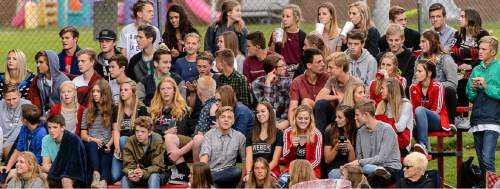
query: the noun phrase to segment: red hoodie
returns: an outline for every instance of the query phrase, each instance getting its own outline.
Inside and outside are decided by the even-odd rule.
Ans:
[[[314,175],[315,173],[316,178],[321,178],[321,169],[320,164],[322,156],[322,143],[323,141],[322,136],[319,130],[315,128],[314,131],[314,143],[306,142],[306,158],[311,164],[314,170]],[[282,172],[287,172],[289,168],[291,161],[296,160],[297,151],[297,147],[292,146],[292,127],[288,127],[284,132],[283,141],[284,139],[283,154],[283,159],[286,164]]]
[[[431,80],[428,89],[427,93],[428,101],[426,102],[422,102],[422,87],[420,83],[412,84],[410,87],[410,98],[413,108],[413,112],[415,115],[415,109],[420,106],[422,106],[440,115],[440,121],[442,129],[446,131],[450,131],[450,127],[447,110],[445,104],[445,93],[444,86],[439,82],[435,80]]]

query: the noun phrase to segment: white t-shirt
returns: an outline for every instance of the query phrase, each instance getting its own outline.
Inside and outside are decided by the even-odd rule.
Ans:
[[[135,23],[131,23],[122,28],[119,38],[117,46],[119,48],[125,48],[127,52],[126,56],[129,61],[132,56],[133,56],[138,53],[142,51],[141,50],[138,45],[137,41],[137,37],[138,29]],[[156,38],[154,44],[154,46],[157,50],[161,41],[160,31],[157,27],[153,26],[156,31]]]
[[[75,77],[72,81],[77,89],[84,86],[88,86],[88,82],[86,81],[85,80],[83,76],[83,73],[82,75]]]

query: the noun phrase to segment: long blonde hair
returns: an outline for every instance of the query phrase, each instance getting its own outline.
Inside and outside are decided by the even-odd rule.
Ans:
[[[300,112],[306,112],[309,114],[310,120],[308,127],[307,127],[305,132],[309,139],[310,144],[311,143],[314,143],[314,131],[316,127],[315,125],[315,121],[314,116],[312,110],[309,106],[305,105],[302,105],[298,106],[294,114],[294,117],[292,127],[291,137],[298,136],[299,134],[299,129],[297,125],[297,118]]]
[[[297,160],[293,160],[290,164],[289,172],[290,178],[289,186],[293,186],[295,184],[306,181],[315,180],[317,179],[314,174],[314,171],[312,166],[310,162],[306,160],[302,159],[295,159]]]
[[[394,78],[388,78],[384,80],[384,83],[387,87],[388,92],[387,97],[378,104],[375,115],[383,115],[387,113],[387,106],[390,106],[392,111],[391,114],[394,118],[396,122],[399,120],[401,107],[403,103],[403,92],[402,85],[399,81]]]
[[[349,5],[349,9],[351,9],[353,7],[359,10],[361,18],[361,22],[356,25],[355,26],[356,29],[360,29],[367,37],[368,29],[372,27],[373,27],[373,23],[371,20],[371,12],[368,5],[363,1],[358,1]]]
[[[283,9],[282,14],[283,16],[284,10],[292,10],[294,19],[297,26],[297,28],[301,29],[300,28],[300,23],[302,20],[302,12],[299,6],[295,4],[287,4]],[[287,41],[287,36],[286,27],[285,29],[283,25],[283,31],[284,29],[282,41],[282,47]]]
[[[398,61],[397,57],[394,53],[390,52],[387,52],[383,54],[380,59],[379,66],[379,68],[382,63],[382,60],[386,59],[386,58],[391,60],[393,64],[394,69],[392,73],[389,77],[398,77],[400,76],[399,71],[400,71],[398,67]],[[380,94],[381,88],[383,83],[383,79],[376,79],[375,82],[375,92],[377,95]]]
[[[26,57],[24,52],[19,49],[13,49],[9,50],[8,54],[12,53],[16,54],[15,55],[17,66],[16,70],[14,70],[12,71],[16,74],[11,74],[8,68],[8,64],[6,62],[5,67],[5,80],[7,84],[9,84],[13,78],[12,79],[13,75],[15,75],[19,78],[17,78],[18,82],[22,82],[26,77],[27,76],[27,72]]]
[[[120,84],[120,89],[126,84],[131,86],[133,103],[132,108],[132,114],[130,120],[130,122],[131,128],[135,128],[134,127],[135,120],[137,116],[137,110],[139,102],[140,102],[136,94],[137,89],[137,85],[134,80],[129,80]],[[118,108],[117,119],[117,123],[120,125],[122,125],[124,117],[125,103],[125,101],[120,97]]]
[[[165,105],[165,103],[161,95],[160,89],[163,83],[167,83],[171,84],[174,89],[174,94],[171,105],[171,114],[174,118],[179,119],[181,119],[187,116],[190,112],[190,110],[185,100],[182,96],[176,83],[175,80],[170,77],[164,77],[159,83],[156,88],[156,90],[153,98],[151,102],[151,109],[150,107],[151,115],[152,119],[155,120],[159,117]]]
[[[23,180],[26,181],[26,188],[31,188],[37,177],[42,180],[43,183],[45,188],[49,188],[48,183],[45,177],[41,175],[43,173],[40,166],[39,166],[35,156],[32,152],[26,151],[19,153],[19,157],[23,158],[28,168],[28,172],[21,174],[17,173],[17,177],[13,179],[19,180]]]
[[[322,8],[327,8],[331,16],[329,31],[328,35],[329,39],[332,39],[338,36],[339,29],[337,21],[336,10],[334,5],[330,2],[323,2],[318,8],[318,13],[317,18],[318,22],[320,22],[319,17],[319,10]]]
[[[363,87],[363,89],[365,88],[363,83],[359,82],[355,82],[357,83],[352,84],[348,86],[347,85],[346,91],[344,94],[344,96],[341,104],[346,105],[352,107],[354,107],[355,106],[354,95],[355,92],[358,87]]]

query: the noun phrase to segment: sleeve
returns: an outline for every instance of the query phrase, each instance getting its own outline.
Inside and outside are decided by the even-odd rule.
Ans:
[[[144,172],[143,177],[145,178],[149,178],[152,173],[161,173],[163,170],[165,166],[164,163],[164,156],[165,148],[163,147],[163,143],[159,143],[155,148],[152,153],[151,155],[152,159],[151,162],[153,163],[149,166],[144,168]]]
[[[242,30],[242,34],[238,35],[239,37],[239,48],[242,54],[245,56],[247,55],[247,41],[246,36],[247,38],[248,31],[246,27],[245,26]]]
[[[379,49],[381,52],[385,52],[388,48],[388,44],[386,40],[386,35],[384,35],[380,38],[379,43]]]
[[[391,154],[394,153],[391,149],[397,149],[393,146],[398,146],[396,134],[390,126],[384,128],[383,132],[383,137],[382,142],[384,142],[385,143],[380,145],[381,147],[379,153],[373,157],[371,157],[363,159],[359,159],[360,166],[361,165],[372,164],[379,165],[386,161],[386,160],[390,159]]]
[[[144,106],[140,106],[138,110],[136,111],[138,111],[136,115],[137,117],[142,116],[149,116],[148,111],[147,113],[147,108]]]
[[[287,164],[294,160],[296,156],[297,152],[297,148],[292,145],[291,138],[291,130],[290,128],[286,130],[285,131],[283,136],[284,140],[283,151],[283,155],[282,155],[284,159]]]
[[[258,78],[251,83],[252,87],[252,91],[256,100],[259,102],[264,101],[265,97],[264,95],[265,89],[264,87],[260,81],[261,78]],[[264,90],[262,89],[264,88]]]
[[[444,46],[443,48],[446,50],[450,50],[453,46],[455,44],[456,40],[454,36],[455,32],[451,32],[448,36],[446,36]]]
[[[500,100],[500,76],[497,74],[500,73],[500,66],[499,63],[495,64],[495,67],[490,68],[494,71],[489,73],[496,73],[496,74],[492,76],[495,78],[485,78],[487,85],[486,89],[485,87],[485,92],[488,97],[498,100]]]
[[[400,116],[398,120],[395,124],[398,133],[399,133],[404,131],[408,124],[413,119],[412,108],[411,104],[408,102],[404,102],[401,109]]]
[[[22,126],[20,131],[18,135],[18,140],[16,144],[16,149],[20,152],[24,151],[23,148],[26,141],[25,140],[25,134],[23,133],[25,133],[24,129],[25,131],[25,126]]]
[[[41,102],[41,101],[38,88],[37,85],[38,76],[33,79],[33,80],[30,84],[28,93],[27,98],[29,100],[30,100],[32,104],[37,106],[38,108],[43,109]]]
[[[42,145],[41,156],[44,157],[49,157],[49,156],[48,147],[49,149],[48,141],[45,136],[42,140]]]
[[[416,61],[416,57],[412,54],[411,53],[409,60],[408,65],[406,69],[403,74],[407,82],[407,86],[410,86],[412,83],[412,81],[414,74],[415,65]]]
[[[141,82],[140,81],[137,85],[137,91],[136,93],[137,97],[140,101],[144,101],[146,96],[145,89],[145,87],[143,83]]]
[[[356,158],[359,159],[363,157],[362,150],[361,137],[363,137],[359,131],[360,130],[358,130],[356,138],[356,148],[355,153],[356,151]]]
[[[208,155],[209,159],[211,158],[212,154],[212,137],[211,139],[210,135],[205,135],[204,139],[202,143],[201,150],[199,156],[202,157],[204,155]],[[246,156],[241,156],[244,157]]]
[[[247,78],[250,78],[251,75],[250,70],[250,65],[249,67],[250,61],[250,57],[246,57],[244,61],[243,62],[243,73],[242,71],[243,75]]]
[[[243,102],[246,106],[250,106],[252,105],[252,101],[249,87],[250,87],[247,80],[243,77],[242,78],[239,88],[240,86],[241,92],[241,97],[242,104]]]
[[[444,60],[442,60],[444,64],[443,67],[444,74],[446,75],[446,81],[442,83],[447,87],[452,87],[456,89],[458,82],[458,77],[457,72],[458,68],[454,61],[452,57],[448,55],[446,55],[441,58]]]
[[[129,137],[126,143],[124,148],[123,155],[122,160],[123,158],[123,164],[122,173],[123,171],[124,175],[128,175],[128,171],[131,170],[135,169],[137,167],[136,164],[135,158],[133,156],[133,146],[132,142]]]
[[[81,123],[80,129],[83,130],[87,130],[87,121],[88,113],[88,109],[86,109],[83,113]]]
[[[126,35],[124,31],[127,27],[124,28],[123,27],[120,33],[117,45],[118,48],[125,48],[125,49],[127,48],[126,41],[127,38]]]
[[[248,146],[252,146],[253,142],[252,144],[252,140],[253,130],[251,130],[248,134],[246,138],[246,142],[245,146],[248,147]]]
[[[470,102],[471,101],[472,103],[477,96],[477,91],[472,88],[472,78],[475,78],[476,76],[477,69],[475,68],[474,68],[471,75],[470,76],[467,81],[466,90],[466,95]]]
[[[320,164],[322,157],[323,144],[322,143],[323,141],[321,133],[317,130],[315,132],[315,145],[313,150],[314,150],[312,159],[308,161],[310,161],[313,168],[315,168],[320,165]]]
[[[445,95],[445,86],[441,84],[440,84],[437,90],[438,90],[438,92],[437,97],[435,94],[435,98],[429,100],[433,101],[429,104],[431,104],[431,111],[433,111],[438,114],[441,112],[443,106]],[[430,98],[432,98],[431,96]]]
[[[378,45],[380,38],[380,34],[376,28],[374,27],[373,27],[368,30],[368,34],[367,39],[365,43],[365,48],[369,51],[372,56],[375,56],[379,54],[379,49]]]
[[[299,88],[300,87],[298,83],[299,82],[298,79],[294,79],[291,84],[291,85],[289,93],[289,97],[290,101],[294,100],[296,101],[300,101],[300,97]]]
[[[238,104],[236,109],[238,109],[239,110],[235,110],[236,122],[234,126],[234,129],[239,131],[244,134],[248,133],[248,131],[252,128],[249,126],[253,125],[254,120],[253,113],[248,108],[247,106],[243,107],[242,104]],[[237,107],[240,106],[239,108]]]
[[[216,50],[214,42],[215,41],[214,37],[214,25],[208,27],[206,32],[205,35],[204,46],[204,50],[213,54],[214,54],[215,50]]]
[[[277,131],[276,140],[276,146],[284,147],[283,146],[283,132],[280,130]]]
[[[117,108],[113,108],[111,119],[112,123],[117,123],[118,110],[118,106]]]
[[[376,75],[377,69],[377,62],[373,56],[371,54],[370,56],[368,68],[367,79],[365,85],[366,86],[368,86],[370,81],[374,80]]]
[[[246,157],[245,140],[245,136],[243,135],[241,135],[240,143],[239,145],[239,149],[238,147],[240,158],[241,158],[243,163],[245,163],[246,158],[244,157]]]
[[[324,146],[332,146],[331,137],[331,128],[328,128],[324,133],[323,138],[323,142]]]

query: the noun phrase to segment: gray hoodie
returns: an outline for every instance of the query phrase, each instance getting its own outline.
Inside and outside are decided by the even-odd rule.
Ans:
[[[375,77],[377,70],[377,62],[375,58],[365,49],[363,47],[361,56],[356,60],[351,59],[351,54],[348,49],[344,52],[348,55],[349,59],[349,74],[362,80],[365,86],[369,86],[370,82],[375,79]]]
[[[60,102],[60,86],[64,81],[68,81],[69,79],[64,73],[59,70],[60,65],[59,64],[59,60],[57,54],[50,50],[45,51],[46,55],[47,53],[49,69],[51,77],[52,84],[53,85],[49,86],[44,74],[42,74],[38,71],[38,76],[36,83],[39,92],[41,107],[43,108],[43,112],[47,112],[48,110],[45,105],[48,103],[50,108],[52,106]],[[47,101],[47,95],[48,97],[48,102]]]
[[[397,169],[401,169],[400,152],[397,139],[397,136],[391,126],[386,123],[378,121],[377,125],[374,130],[370,130],[365,126],[361,127],[358,131],[356,141],[356,156],[361,166],[369,164]]]
[[[443,54],[439,56],[439,61],[436,65],[436,77],[435,79],[442,83],[446,87],[452,87],[456,89],[458,84],[458,75],[457,73],[458,67],[454,60],[453,59],[449,54]],[[416,71],[417,65],[420,59],[423,59],[423,56],[421,56],[417,58],[414,70]],[[415,74],[413,77],[412,83],[417,83]]]
[[[15,108],[9,108],[5,101],[6,100],[1,100],[0,103],[0,127],[2,128],[3,132],[3,144],[6,145],[10,145],[14,143],[16,139],[23,124],[22,125],[21,112],[21,106],[24,104],[30,104],[32,103],[28,100],[21,98],[19,103],[17,107]]]

